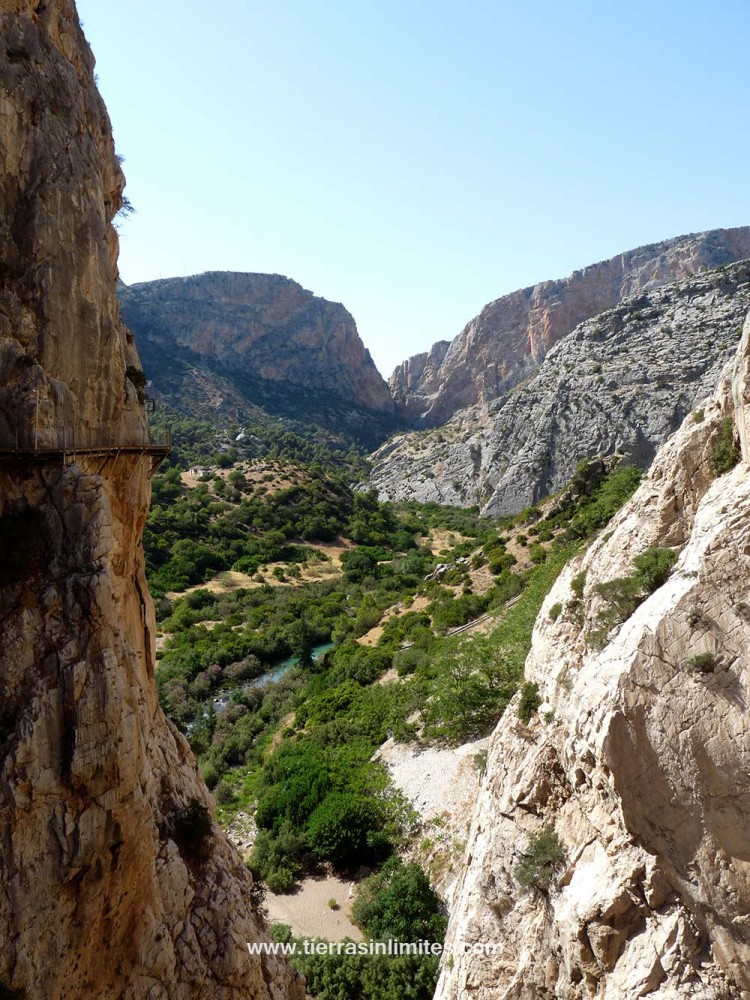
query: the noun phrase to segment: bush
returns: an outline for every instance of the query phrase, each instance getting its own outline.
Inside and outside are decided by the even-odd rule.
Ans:
[[[234,793],[232,787],[228,782],[221,780],[215,788],[215,797],[218,804],[223,805],[228,804],[234,797]]]
[[[712,653],[708,652],[704,652],[693,656],[688,660],[687,665],[690,670],[706,674],[713,672],[717,664],[716,656]]]
[[[212,825],[211,816],[205,805],[196,799],[191,799],[187,804],[165,818],[160,825],[159,830],[162,839],[171,839],[176,844],[183,859],[187,861],[203,861],[207,858]]]
[[[634,572],[626,577],[617,578],[599,584],[593,589],[606,603],[607,607],[599,611],[597,618],[598,628],[591,633],[591,640],[596,645],[603,644],[613,627],[623,623],[631,616],[640,604],[666,582],[678,558],[678,554],[673,549],[652,547],[633,559]]]
[[[522,687],[518,710],[518,716],[524,723],[528,725],[534,712],[537,711],[542,702],[539,692],[538,684],[530,682],[525,682]]]
[[[373,809],[367,799],[347,793],[335,793],[329,794],[312,815],[308,827],[308,843],[319,857],[337,864],[345,864],[368,847],[368,834],[374,827]]]
[[[720,425],[719,440],[712,453],[712,464],[715,475],[719,476],[729,471],[736,466],[740,459],[740,451],[735,438],[735,428],[733,418],[725,417]]]
[[[265,830],[259,830],[249,864],[250,869],[256,879],[265,881],[271,891],[278,893],[291,892],[301,869],[301,859],[305,856],[306,846],[304,837],[294,831],[289,824],[284,824],[275,834]]]
[[[652,547],[633,559],[635,570],[634,577],[641,588],[648,594],[653,593],[665,583],[678,559],[678,554],[673,549]]]
[[[405,865],[397,856],[384,863],[381,870],[363,881],[353,907],[353,920],[372,938],[379,940],[395,939],[402,941],[428,940],[435,942],[442,941],[445,933],[446,921],[441,912],[440,902],[421,867],[415,863]]]
[[[513,869],[513,876],[526,891],[534,890],[544,893],[548,890],[555,876],[565,861],[565,854],[561,843],[554,829],[550,827],[545,827],[530,838],[527,850]]]
[[[563,610],[563,606],[561,602],[557,602],[549,609],[548,613],[551,620],[556,621],[559,617]]]
[[[571,582],[571,588],[576,597],[582,598],[585,586],[587,575],[587,570],[583,570],[576,575]]]

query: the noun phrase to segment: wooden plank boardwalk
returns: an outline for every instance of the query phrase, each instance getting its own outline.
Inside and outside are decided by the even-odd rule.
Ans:
[[[0,464],[23,465],[34,465],[56,463],[63,465],[76,462],[83,458],[91,458],[100,460],[98,474],[103,474],[108,463],[115,465],[121,456],[149,457],[151,461],[150,477],[172,450],[169,443],[149,443],[147,444],[111,444],[95,446],[69,447],[5,448],[0,447]]]

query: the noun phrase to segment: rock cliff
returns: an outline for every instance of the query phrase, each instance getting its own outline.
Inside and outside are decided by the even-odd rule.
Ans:
[[[465,858],[465,868],[449,927],[448,946],[453,957],[444,965],[435,1000],[516,1000],[649,997],[736,1000],[750,996],[750,726],[748,722],[750,663],[750,320],[736,358],[698,420],[691,415],[660,452],[640,489],[588,552],[566,568],[546,600],[536,624],[526,670],[545,702],[527,728],[511,705],[494,733]],[[618,627],[601,631],[606,599],[596,586],[631,574],[635,557],[656,545],[680,554],[673,573]],[[547,890],[523,892],[517,866],[544,828],[555,832],[564,857]],[[732,433],[741,439],[741,462],[728,472]],[[495,945],[491,954],[469,954],[474,945]]]
[[[552,346],[585,320],[617,305],[622,300],[695,274],[699,271],[750,257],[750,226],[688,235],[630,251],[577,271],[564,280],[548,281],[514,292],[488,304],[447,347],[444,342],[435,345],[429,355],[419,355],[395,369],[389,382],[398,415],[419,426],[434,427],[447,421],[457,410],[499,398],[538,366]]]
[[[123,178],[114,151],[109,120],[93,81],[93,61],[71,0],[0,0],[0,447],[20,449],[0,462],[0,634],[0,994],[32,1000],[247,1000],[301,1000],[305,992],[293,972],[273,958],[251,958],[246,947],[266,933],[252,903],[252,880],[208,813],[211,804],[185,739],[164,719],[155,694],[154,612],[146,587],[140,538],[149,502],[150,456],[102,451],[107,445],[141,445],[147,438],[137,353],[120,317],[115,295],[117,239],[110,221],[121,205]],[[48,452],[57,446],[78,451],[66,459]]]
[[[415,499],[463,505],[478,504],[488,515],[515,513],[563,487],[582,458],[619,451],[644,469],[651,463],[658,447],[674,432],[697,401],[711,391],[724,364],[734,353],[745,313],[750,309],[750,263],[738,262],[638,295],[580,325],[550,350],[538,371],[495,403],[461,410],[442,428],[405,434],[389,441],[374,454],[372,480],[382,496],[392,499]]]
[[[317,297],[292,280],[278,275],[213,272],[186,278],[173,278],[119,288],[124,320],[135,333],[144,364],[158,394],[170,400],[191,397],[198,406],[230,415],[241,416],[242,397],[275,413],[314,420],[324,426],[348,429],[379,439],[395,426],[390,392],[361,341],[354,320],[342,305]],[[229,393],[218,380],[229,382]]]

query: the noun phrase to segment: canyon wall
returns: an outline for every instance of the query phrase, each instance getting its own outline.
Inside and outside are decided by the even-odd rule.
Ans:
[[[750,307],[750,263],[744,261],[713,269],[634,297],[580,325],[552,348],[537,371],[496,402],[459,411],[443,427],[404,434],[390,440],[373,454],[372,481],[382,497],[394,500],[432,501],[462,506],[476,504],[489,516],[516,513],[560,489],[569,481],[579,460],[604,453],[620,452],[632,463],[647,469],[660,445],[676,430],[697,401],[712,390],[723,366],[734,354],[745,314]]]
[[[394,409],[389,390],[360,338],[353,318],[343,306],[314,295],[295,282],[280,275],[213,272],[189,277],[168,279],[119,287],[124,320],[136,334],[147,373],[152,380],[156,394],[178,407],[188,399],[192,410],[241,421],[248,403],[261,405],[271,413],[311,421],[335,430],[346,430],[366,440],[380,440],[395,427]]]
[[[123,179],[113,146],[109,120],[93,80],[94,63],[71,0],[0,0],[0,449],[19,449],[17,454],[0,453],[0,633],[0,993],[30,1000],[248,1000],[301,1000],[305,992],[294,972],[273,958],[250,957],[246,943],[264,939],[251,878],[209,815],[211,804],[186,741],[164,717],[155,689],[154,615],[146,586],[140,538],[149,505],[151,456],[116,452],[116,447],[141,445],[148,440],[138,356],[132,338],[120,321],[115,293],[117,238],[110,222],[122,203]],[[51,455],[54,448],[76,449],[76,456]]]
[[[396,368],[389,381],[398,416],[418,426],[435,427],[445,422],[459,409],[496,400],[537,368],[551,347],[582,322],[618,304],[622,300],[718,266],[750,257],[750,226],[687,235],[632,250],[611,259],[582,268],[563,280],[546,281],[504,296],[486,305],[452,342],[436,344],[428,354],[418,355]]]
[[[641,488],[589,550],[566,568],[547,597],[536,624],[525,674],[538,685],[543,704],[526,727],[511,704],[492,737],[484,781],[475,812],[446,945],[452,957],[445,961],[435,1000],[516,1000],[653,997],[674,1000],[739,1000],[750,997],[750,727],[747,710],[750,692],[750,320],[735,360],[697,418],[691,415],[659,453]],[[631,574],[635,558],[653,546],[671,548],[680,555],[673,573],[618,627],[602,626],[608,602],[597,586]],[[528,863],[541,831],[554,832],[561,857],[528,892],[523,887],[518,862]],[[716,466],[717,454],[731,455],[727,431],[741,441],[741,462]]]

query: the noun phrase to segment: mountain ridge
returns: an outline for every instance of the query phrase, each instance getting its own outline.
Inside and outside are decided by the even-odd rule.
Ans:
[[[625,298],[715,266],[750,257],[750,226],[691,233],[627,250],[608,259],[579,268],[565,278],[542,281],[507,294],[486,304],[451,342],[440,341],[428,351],[416,355],[396,367],[388,382],[398,415],[423,428],[443,425],[457,410],[497,399],[524,378],[542,361],[548,350],[581,322],[616,305]]]
[[[249,403],[262,406],[273,414],[304,419],[373,442],[396,427],[389,390],[358,334],[354,319],[344,306],[313,294],[293,279],[278,275],[243,272],[209,271],[202,274],[120,286],[118,291],[123,318],[136,336],[147,376],[152,379],[155,394],[180,407],[187,400],[204,412],[240,423],[246,418]]]

